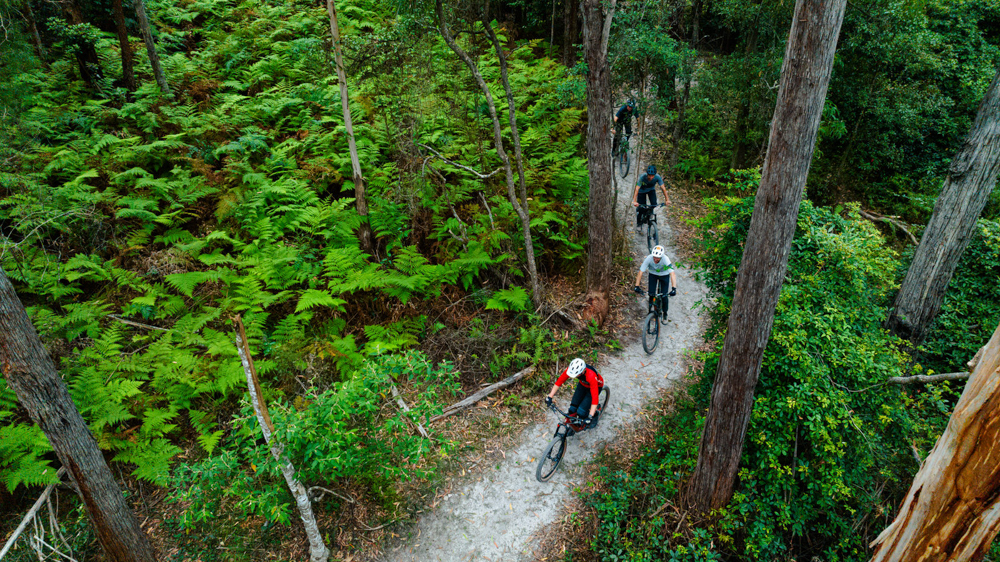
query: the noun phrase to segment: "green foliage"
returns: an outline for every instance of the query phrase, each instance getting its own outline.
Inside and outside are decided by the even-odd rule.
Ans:
[[[928,452],[948,416],[948,385],[934,385],[914,395],[884,380],[921,371],[911,364],[901,342],[882,329],[888,299],[893,295],[898,258],[869,222],[859,217],[852,205],[844,215],[803,202],[771,337],[765,352],[743,453],[738,490],[711,530],[715,553],[761,559],[819,556],[825,560],[867,560],[867,544],[886,525],[917,467],[911,448]],[[703,407],[707,404],[719,350],[707,354],[703,371],[692,391],[695,402],[666,421],[653,449],[628,473],[607,473],[610,489],[632,486],[634,494],[615,500],[613,491],[590,499],[602,518],[602,542],[641,558],[659,559],[678,550],[679,540],[662,541],[646,512],[676,497],[676,486],[693,468]],[[733,294],[733,284],[753,207],[753,198],[710,200],[711,213],[702,222],[704,278],[717,301],[709,334],[721,343]],[[685,556],[700,551],[708,539],[695,541]]]
[[[939,372],[949,372],[966,370],[965,365],[988,340],[1000,321],[1000,308],[996,307],[1000,299],[1000,221],[980,220],[949,284],[940,312],[929,329],[929,335],[923,344],[924,358],[928,366]]]

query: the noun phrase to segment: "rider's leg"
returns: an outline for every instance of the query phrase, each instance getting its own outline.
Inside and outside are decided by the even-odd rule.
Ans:
[[[581,411],[581,405],[585,399],[588,401],[588,409],[589,407],[589,389],[578,383],[573,395],[571,401],[568,413],[583,416],[586,414]]]
[[[618,153],[618,149],[621,143],[622,137],[622,129],[623,125],[621,121],[615,122],[615,130],[613,144],[613,153],[616,154]]]
[[[663,301],[666,285],[667,277],[665,276],[654,275],[651,271],[648,275],[647,285],[649,289],[649,306],[652,307],[653,299],[654,295],[660,295],[660,301]]]
[[[637,208],[636,213],[636,226],[639,227],[647,221],[644,220],[648,213],[648,209]],[[637,198],[636,200],[639,205],[645,205],[647,200],[648,193],[641,193],[641,192],[637,194]]]

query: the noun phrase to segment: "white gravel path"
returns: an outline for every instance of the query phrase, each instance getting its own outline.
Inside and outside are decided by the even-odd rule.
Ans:
[[[661,330],[660,342],[652,355],[646,355],[638,338],[615,356],[602,357],[598,367],[611,392],[611,407],[601,418],[598,428],[570,438],[565,459],[549,483],[539,483],[535,478],[536,461],[557,425],[556,415],[550,413],[545,422],[525,430],[517,447],[506,452],[506,458],[496,468],[481,475],[479,480],[464,484],[439,502],[436,509],[420,518],[407,536],[391,547],[383,558],[385,562],[419,561],[424,562],[495,561],[532,560],[533,534],[560,518],[565,503],[585,480],[583,472],[602,444],[615,437],[621,425],[634,423],[643,405],[683,376],[684,353],[701,344],[702,310],[692,307],[706,296],[706,287],[694,279],[691,270],[681,267],[678,271],[678,295],[670,300],[669,322]],[[634,212],[630,204],[631,192],[639,166],[634,163],[628,181],[620,183],[619,211],[633,232]],[[657,214],[660,221],[660,239],[670,257],[674,255],[671,234],[662,210]],[[557,396],[557,401],[564,410],[574,388],[568,383]],[[645,240],[635,238],[633,250],[636,258],[646,255]]]

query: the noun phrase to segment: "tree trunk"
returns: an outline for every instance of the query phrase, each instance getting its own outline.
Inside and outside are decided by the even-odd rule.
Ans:
[[[531,249],[527,254],[527,262],[530,280],[532,284],[532,299],[537,309],[541,304],[543,295],[538,276],[533,247],[533,241],[530,235],[530,215],[527,200],[525,179],[520,139],[516,118],[516,107],[508,76],[508,65],[501,45],[492,27],[487,13],[485,12],[483,22],[486,32],[494,47],[498,57],[501,74],[501,80],[505,90],[508,104],[508,116],[518,176],[518,183],[520,203],[525,211],[520,217],[522,222],[522,230],[525,234],[525,244],[532,244]]]
[[[579,0],[565,0],[564,13],[563,62],[564,66],[571,67],[575,65],[575,46],[578,36]]]
[[[374,252],[371,227],[369,221],[363,174],[360,165],[357,147],[353,129],[353,123],[349,106],[349,99],[347,81],[343,61],[338,19],[334,0],[327,0],[327,10],[329,15],[335,60],[335,65],[338,78],[342,108],[352,167],[353,180],[355,192],[355,207],[361,219],[361,224],[358,231],[359,244],[362,251],[369,254]]]
[[[122,82],[125,88],[130,92],[134,92],[137,86],[134,70],[134,58],[125,23],[122,0],[112,0],[113,15],[120,46],[122,66]]]
[[[0,268],[0,366],[7,381],[34,422],[44,431],[60,462],[65,467],[76,487],[99,540],[109,560],[116,562],[152,562],[156,560],[152,546],[134,516],[85,422],[70,397],[67,388],[33,326],[4,271]]]
[[[143,0],[132,0],[148,55],[156,81],[161,91],[165,96],[172,97],[172,93],[169,87],[156,50],[155,45],[145,7]]]
[[[274,437],[274,427],[262,395],[260,385],[247,341],[245,330],[241,319],[238,315],[233,321],[237,332],[236,343],[237,349],[246,377],[251,401],[265,440],[273,457],[277,462],[298,508],[310,546],[310,562],[327,562],[330,553],[324,542],[315,517],[307,490],[297,478],[294,467],[290,460],[283,455],[283,446]]]
[[[522,204],[517,193],[510,159],[504,147],[501,126],[497,113],[495,103],[487,85],[475,63],[463,49],[456,43],[449,30],[444,12],[442,0],[436,0],[435,7],[440,31],[447,44],[466,65],[469,69],[484,95],[489,111],[494,131],[494,137],[497,153],[501,160],[505,173],[509,199],[515,211],[522,223],[522,231],[525,243],[526,257],[533,290],[532,301],[537,303],[540,299],[540,287],[535,268],[534,250],[530,228],[530,215],[527,206]],[[517,139],[516,122],[513,117],[511,123],[514,128],[512,133]]]
[[[45,50],[43,46],[37,26],[30,0],[25,0],[25,15],[32,38],[33,45],[37,55],[42,63],[45,64]]]
[[[82,80],[92,87],[96,87],[99,80],[103,79],[103,74],[99,58],[94,45],[90,43],[79,43],[75,54],[80,72]],[[77,3],[73,0],[68,0],[60,3],[60,4],[68,21],[73,25],[78,25],[86,23],[83,18],[82,11]]]
[[[697,465],[686,492],[687,501],[695,510],[706,511],[724,506],[732,495],[763,354],[771,332],[775,309],[786,270],[800,204],[814,149],[838,37],[847,0],[797,0],[781,74],[781,84],[772,123],[768,150],[745,248],[736,281],[734,299],[701,440]]]
[[[918,343],[924,338],[928,327],[939,311],[948,285],[961,256],[968,244],[978,218],[990,196],[1000,171],[1000,72],[998,72],[984,96],[971,130],[953,161],[929,222],[924,232],[886,323],[893,331]]]
[[[903,562],[974,561],[983,560],[1000,527],[1000,326],[991,339],[969,364],[972,373],[943,433],[917,473],[895,519],[874,541],[872,562]]]
[[[607,61],[608,44],[611,24],[618,0],[610,0],[606,15],[603,0],[584,0],[582,5],[584,25],[584,54],[587,67],[586,87],[588,123],[587,130],[587,143],[589,186],[589,197],[587,287],[583,317],[584,323],[594,319],[601,325],[608,316],[612,278],[612,256],[613,218],[615,211],[612,188],[611,148],[612,110],[610,79],[610,70]]]

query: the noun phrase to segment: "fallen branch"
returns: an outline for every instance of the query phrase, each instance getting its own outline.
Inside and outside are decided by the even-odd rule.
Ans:
[[[429,423],[433,423],[440,420],[460,412],[470,407],[480,400],[498,390],[506,388],[512,385],[535,371],[535,367],[531,366],[509,377],[475,393],[475,394],[445,408],[442,414],[430,418]]]
[[[909,231],[906,225],[895,217],[889,216],[883,216],[867,212],[863,210],[859,210],[859,213],[862,217],[875,222],[883,222],[891,224],[901,229],[910,239],[914,245],[918,245],[919,243],[918,239]]]
[[[32,519],[46,501],[57,484],[58,483],[54,483],[47,486],[38,499],[24,517],[19,525],[8,539],[0,553],[0,559],[3,559]],[[56,476],[60,480],[65,472],[65,467],[61,467],[58,471]]]
[[[417,143],[419,146],[428,150],[431,152],[441,160],[451,165],[467,171],[475,175],[480,179],[488,179],[503,169],[504,168],[499,168],[488,174],[484,174],[472,168],[453,161],[445,157],[439,152],[432,148],[426,145]]]
[[[950,373],[934,375],[918,375],[906,377],[892,377],[887,380],[887,383],[901,385],[921,383],[928,383],[952,380],[964,380],[969,378],[970,372],[957,372],[955,373]]]
[[[141,323],[130,320],[114,314],[108,314],[108,318],[109,317],[122,323],[131,326],[145,329],[162,331],[167,332],[172,331],[169,329],[160,327]]]
[[[397,387],[393,384],[391,387],[391,391],[398,405],[405,413],[409,413],[410,411],[409,407],[406,404],[401,397]],[[420,434],[426,439],[431,439],[428,433],[425,429],[421,423],[417,423],[417,428]]]

